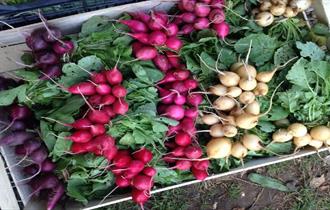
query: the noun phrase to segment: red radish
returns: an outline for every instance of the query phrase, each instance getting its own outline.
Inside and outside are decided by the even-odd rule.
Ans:
[[[146,164],[150,162],[152,160],[153,156],[152,152],[149,150],[145,148],[143,148],[133,153],[133,157],[138,160],[140,160]]]
[[[206,179],[208,175],[207,171],[205,170],[199,170],[193,167],[192,168],[192,172],[195,177],[197,180],[201,180],[201,181]]]
[[[135,33],[131,34],[133,33],[128,33],[128,35],[132,37],[134,39],[135,39],[140,42],[144,44],[149,44],[149,34],[147,33]]]
[[[141,190],[150,190],[152,186],[152,178],[150,176],[142,175],[138,175],[136,176],[132,179],[132,183],[131,183],[136,189]]]
[[[21,120],[29,118],[32,114],[31,110],[26,106],[22,106],[17,104],[13,105],[12,105],[10,109],[10,116],[12,120],[12,121]]]
[[[123,79],[122,73],[119,71],[117,67],[115,67],[111,70],[107,71],[105,71],[105,75],[108,82],[112,85],[116,85],[121,83]]]
[[[159,54],[153,59],[153,62],[157,68],[164,72],[168,71],[170,68],[171,67],[169,61],[165,55]]]
[[[178,33],[179,29],[177,25],[173,23],[171,23],[167,25],[166,28],[166,32],[165,30],[166,35],[170,37],[172,36],[176,36]]]
[[[118,97],[116,98],[121,98],[126,96],[127,92],[127,90],[121,85],[117,85],[113,87],[112,92],[113,96]]]
[[[162,158],[166,163],[172,163],[176,162],[175,157],[172,155],[167,155]]]
[[[76,84],[69,87],[68,90],[70,93],[75,94],[81,94],[89,96],[92,95],[96,94],[96,90],[94,85],[92,83],[88,82],[83,82]]]
[[[6,145],[10,146],[14,146],[22,144],[27,140],[32,138],[35,137],[34,134],[28,132],[22,131],[15,131],[3,136],[0,140],[0,146]]]
[[[206,4],[210,4],[212,0],[198,0],[201,2]]]
[[[128,111],[129,107],[128,103],[126,101],[119,98],[119,99],[114,102],[113,105],[113,109],[114,113],[121,115],[123,115]]]
[[[149,31],[148,26],[144,23],[140,21],[136,20],[119,20],[119,22],[123,24],[128,26],[132,32],[136,33],[137,32],[147,32]]]
[[[176,126],[170,126],[169,125],[168,130],[166,134],[168,136],[170,136],[177,133],[181,128],[182,127],[178,125]]]
[[[111,148],[103,150],[103,156],[106,157],[107,160],[109,161],[114,160],[112,159],[116,156],[118,149],[117,151],[117,147],[114,146]],[[95,150],[94,151],[95,153]],[[102,152],[101,153],[102,155]]]
[[[114,103],[116,99],[113,95],[106,95],[102,97],[101,102],[102,105],[110,105]]]
[[[138,41],[134,42],[132,45],[132,49],[134,56],[136,56],[136,52],[141,48],[144,46],[145,46],[145,45]]]
[[[177,37],[173,36],[174,37],[169,37],[166,42],[166,46],[170,49],[175,50],[173,51],[178,51],[182,48],[183,44],[183,42],[179,39]]]
[[[76,129],[83,130],[88,130],[92,124],[93,123],[89,120],[85,118],[81,118],[83,119],[79,119],[74,122],[74,123],[68,125]]]
[[[136,203],[142,206],[143,204],[147,202],[150,196],[151,195],[148,195],[146,191],[141,191],[134,188],[132,190],[132,200]]]
[[[184,153],[185,151],[185,156],[188,158],[193,159],[197,159],[201,157],[202,156],[202,152],[203,153],[201,148],[197,146],[188,146],[187,148],[186,146]]]
[[[158,12],[155,12],[151,14],[151,19],[148,24],[149,28],[154,31],[157,30],[161,30],[163,27],[164,29],[166,24],[167,26],[167,14],[165,19],[164,15]]]
[[[196,1],[197,0],[182,0],[181,3],[182,1],[182,6],[184,10],[191,12],[193,12],[195,7]]]
[[[139,172],[131,172],[127,170],[125,170],[122,174],[125,178],[130,179],[131,179],[136,176]]]
[[[211,10],[210,6],[203,3],[196,3],[194,10],[195,14],[199,17],[207,17],[209,14]]]
[[[187,97],[187,103],[195,107],[196,107],[202,103],[203,99],[202,95],[198,93],[191,93],[193,94],[189,94]]]
[[[172,142],[168,142],[168,141],[164,143],[167,148],[174,149],[178,147],[176,143]],[[176,127],[174,126],[169,126],[172,127]]]
[[[154,31],[149,35],[149,39],[148,41],[151,45],[160,46],[164,45],[167,39],[167,38],[166,34],[161,31]]]
[[[207,170],[209,166],[210,163],[209,160],[204,160],[200,161],[195,161],[193,162],[193,166],[195,169],[202,170]]]
[[[176,80],[181,80],[179,81],[186,80],[190,75],[190,71],[188,70],[177,70],[173,72],[173,74]]]
[[[102,134],[104,135],[100,135],[94,138],[92,141],[95,145],[93,146],[99,147],[99,148],[104,150],[105,149],[111,149],[115,147],[115,142],[114,138],[113,138],[110,136],[106,134]],[[121,152],[122,154],[124,153],[122,152]]]
[[[213,24],[213,28],[214,28],[218,36],[222,39],[223,39],[228,35],[230,31],[230,27],[229,26],[226,22],[223,22],[219,24]]]
[[[96,136],[104,134],[106,132],[105,128],[103,124],[95,124],[96,125],[92,125],[90,128],[90,133],[93,135],[91,136]]]
[[[179,33],[179,34],[186,35],[191,34],[194,30],[194,25],[192,24],[185,24],[181,29]]]
[[[151,17],[147,14],[144,12],[132,12],[134,13],[129,13],[130,16],[134,18],[132,19],[136,19],[141,21],[145,23],[149,23],[147,22],[150,21]]]
[[[92,95],[92,96],[88,98],[88,102],[93,106],[97,106],[101,104],[102,104],[102,96],[100,95]]]
[[[186,117],[182,119],[180,123],[182,131],[184,131],[191,135],[192,134],[195,132],[195,123],[194,119]]]
[[[156,175],[157,173],[156,169],[152,167],[145,167],[142,172],[144,174],[150,177],[152,177]]]
[[[179,132],[175,137],[175,143],[179,145],[180,146],[185,147],[191,144],[192,142],[191,136],[188,133],[184,132]]]
[[[196,19],[196,15],[194,13],[188,12],[186,12],[181,15],[181,19],[186,23],[194,23]]]
[[[184,108],[182,106],[176,105],[171,105],[167,107],[166,112],[166,116],[175,120],[181,120],[184,116]]]
[[[180,68],[181,64],[181,60],[179,55],[175,53],[170,51],[166,51],[166,54],[171,65],[176,68]]]
[[[144,162],[143,162],[139,160],[132,160],[129,165],[128,168],[128,172],[130,172],[134,174],[140,173],[144,168],[144,164],[145,166]]]
[[[110,119],[109,115],[104,111],[102,110],[92,110],[87,114],[87,118],[92,122],[95,123],[105,124],[109,123]]]
[[[162,11],[157,11],[153,12],[152,10],[154,16],[160,18],[166,23],[169,21],[168,18],[168,14],[166,12]]]
[[[184,151],[185,147],[177,147],[171,151],[171,154],[175,157],[180,157],[184,156]]]
[[[182,170],[182,171],[189,170],[191,168],[192,164],[192,162],[187,160],[178,160],[177,162],[176,160],[176,165],[171,169],[175,169]]]
[[[224,20],[225,22],[225,14],[223,10],[221,9],[213,9],[210,13],[208,17],[211,22],[211,23],[215,24],[219,24],[223,22]]]
[[[130,182],[132,181],[124,177],[119,175],[120,176],[116,176],[115,181],[116,185],[120,188],[124,188],[130,186]]]
[[[104,108],[103,106],[103,111],[111,118],[115,117],[116,115],[116,114],[113,109],[112,106],[105,106]]]
[[[219,9],[223,8],[225,2],[224,1],[226,0],[212,0],[211,4],[213,8],[219,8]]]
[[[123,150],[119,150],[113,160],[113,164],[118,168],[125,168],[129,166],[132,161],[132,158],[128,155],[124,153],[124,155],[122,151]]]
[[[177,105],[184,105],[186,102],[186,97],[184,95],[178,94],[176,95],[175,95],[174,99],[174,103]]]
[[[56,54],[61,55],[67,54],[68,53],[72,53],[74,49],[74,43],[71,41],[62,41],[62,43],[57,41],[53,46],[52,48]]]
[[[192,90],[198,87],[198,82],[194,79],[188,79],[184,81],[184,85],[188,90]]]
[[[102,73],[93,73],[91,76],[91,80],[95,83],[99,84],[102,83],[106,83],[107,81],[105,75]]]
[[[184,84],[184,83],[180,81],[177,81],[173,83],[172,86],[173,89],[180,93],[184,93],[188,91],[188,90]]]
[[[158,84],[162,84],[176,81],[175,76],[174,78],[173,72],[167,72],[165,75],[165,76],[162,80],[157,83]]]
[[[109,166],[109,168],[114,175],[122,175],[124,171],[122,168],[112,167],[111,169]],[[124,177],[126,178],[125,175]]]
[[[197,30],[203,30],[209,28],[209,24],[210,24],[209,20],[206,18],[199,18],[195,21],[194,26],[194,28]]]
[[[151,60],[155,58],[157,56],[157,52],[156,48],[150,46],[146,46],[141,48],[136,52],[136,55],[137,59],[145,61],[147,60]]]
[[[189,118],[195,119],[197,118],[199,113],[198,110],[199,109],[193,108],[189,108],[185,110],[185,116]]]
[[[104,84],[98,84],[95,89],[96,89],[96,92],[101,95],[107,95],[111,93],[111,88],[108,84],[102,83]]]
[[[74,142],[80,143],[84,143],[90,141],[92,138],[92,136],[90,132],[82,130],[77,130],[79,131],[76,131],[70,136],[65,137],[65,138],[70,140]]]

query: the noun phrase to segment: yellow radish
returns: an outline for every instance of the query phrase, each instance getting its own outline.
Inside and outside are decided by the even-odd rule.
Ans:
[[[227,124],[229,125],[224,125],[223,124],[222,129],[224,136],[229,137],[233,137],[237,135],[238,131],[236,127],[232,125],[231,125]]]
[[[231,151],[231,155],[234,157],[242,160],[243,158],[247,156],[248,151],[246,147],[244,146],[239,142],[235,142],[232,146]]]
[[[234,86],[233,87],[229,87],[227,91],[226,95],[231,97],[234,98],[238,97],[242,93],[242,89],[238,87]]]
[[[208,158],[216,159],[229,157],[231,153],[232,143],[230,139],[223,137],[219,138],[214,138],[210,141],[208,143],[206,146],[206,150]]]
[[[273,123],[278,127],[285,127],[289,126],[290,123],[288,119],[287,118],[283,118],[285,119],[278,120]]]
[[[259,9],[262,11],[269,11],[272,5],[272,3],[268,1],[265,1],[261,3]]]
[[[260,113],[260,104],[256,101],[251,102],[253,103],[248,104],[244,110],[247,113],[254,115],[259,115]]]
[[[267,95],[267,94],[269,90],[268,85],[266,83],[258,82],[256,87],[253,91],[253,93],[257,96],[263,96]]]
[[[321,125],[319,126],[314,127],[310,130],[310,134],[314,140],[315,139],[322,141],[325,141],[329,139],[330,137],[330,128],[329,128],[326,126]]]
[[[218,84],[213,86],[212,85],[209,89],[209,92],[215,95],[220,96],[225,96],[227,92],[227,87],[223,86],[225,85]]]
[[[255,78],[257,74],[257,72],[254,66],[250,65],[242,65],[241,67],[237,68],[234,72],[238,74],[241,78],[245,78],[249,79],[251,78]]]
[[[270,9],[270,12],[275,16],[279,16],[283,15],[286,9],[286,6],[283,4],[280,4],[276,5],[272,5]]]
[[[293,137],[288,130],[284,129],[281,129],[277,130],[277,131],[273,133],[272,137],[272,141],[274,142],[283,143],[289,141],[293,139]]]
[[[257,84],[257,82],[254,78],[248,79],[250,78],[241,78],[239,81],[239,86],[242,90],[249,91],[250,91],[256,88]]]
[[[241,62],[237,62],[233,64],[230,66],[230,71],[234,72],[244,64]]]
[[[213,102],[213,107],[216,109],[223,111],[227,111],[233,109],[236,104],[235,100],[229,97],[223,96],[221,96]]]
[[[239,97],[239,100],[241,103],[246,105],[251,103],[255,101],[255,96],[252,92],[248,91],[243,92]]]
[[[313,139],[309,142],[308,146],[309,145],[318,150],[319,149],[322,147],[324,142],[320,140],[314,139]]]
[[[296,147],[296,149],[306,146],[311,142],[312,138],[309,134],[304,135],[306,136],[298,137],[294,137],[293,142]]]
[[[236,107],[232,109],[229,114],[232,116],[236,117],[244,113],[245,113],[243,109],[240,107]]]
[[[207,125],[212,125],[216,124],[220,122],[220,117],[215,114],[206,114],[208,115],[203,115],[202,118],[202,122]]]
[[[226,116],[224,118],[224,124],[228,124],[236,126],[235,117],[230,115]]]
[[[260,140],[259,136],[252,134],[245,134],[241,137],[241,141],[244,146],[249,150],[254,151],[259,151],[263,149],[264,148],[260,145],[261,139]]]
[[[257,13],[255,20],[258,25],[262,27],[266,27],[270,25],[274,22],[274,15],[273,17],[272,13],[268,12],[262,12],[258,14]]]
[[[236,73],[228,71],[223,71],[223,74],[220,74],[219,77],[221,84],[222,84],[227,87],[237,86],[240,80],[239,74],[238,76]]]
[[[298,10],[296,8],[286,7],[286,9],[283,15],[283,16],[287,18],[291,18],[297,16],[298,14]]]
[[[306,126],[300,123],[294,123],[290,125],[287,129],[293,137],[302,137],[306,135],[308,131]]]
[[[224,135],[223,126],[220,124],[214,124],[216,125],[212,125],[210,128],[210,132],[209,130],[211,136],[214,137],[223,137]]]

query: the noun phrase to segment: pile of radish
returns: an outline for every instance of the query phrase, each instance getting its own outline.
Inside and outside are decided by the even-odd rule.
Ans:
[[[37,135],[38,134],[27,130],[35,129],[31,127],[33,119],[33,113],[28,107],[14,104],[8,108],[11,121],[3,131],[8,131],[0,140],[0,146],[6,146],[15,147],[15,154],[22,159],[13,165],[8,166],[8,168],[19,167],[21,163],[30,163],[22,169],[23,174],[28,176],[22,180],[19,180],[19,183],[26,183],[31,186],[33,191],[29,196],[40,196],[41,193],[48,193],[47,199],[48,201],[47,206],[47,210],[52,210],[63,196],[65,188],[57,176],[54,174],[56,166],[48,157],[49,156],[48,151],[43,142]]]
[[[40,79],[45,80],[51,78],[55,78],[60,77],[62,73],[61,58],[66,54],[70,54],[74,49],[74,45],[72,41],[68,40],[62,40],[62,33],[58,28],[51,26],[44,25],[47,27],[35,29],[30,35],[26,37],[26,45],[31,49],[33,58],[34,58],[35,62],[34,66],[41,70],[41,74]]]

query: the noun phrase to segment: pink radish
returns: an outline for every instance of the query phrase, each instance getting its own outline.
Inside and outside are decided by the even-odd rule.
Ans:
[[[102,71],[102,74],[101,72],[99,73],[93,73],[91,76],[91,80],[95,83],[99,84],[100,83],[106,83],[107,81],[105,76]]]
[[[147,33],[128,33],[128,35],[132,37],[134,39],[135,39],[141,43],[145,44],[149,44],[149,34]]]
[[[165,32],[167,36],[171,37],[172,36],[176,36],[178,33],[179,29],[177,25],[178,24],[171,23],[167,25],[166,28]]]
[[[113,96],[118,97],[116,98],[121,98],[126,96],[127,92],[127,90],[121,85],[117,85],[113,87],[112,92]]]
[[[133,153],[133,157],[138,160],[140,160],[146,164],[150,162],[152,160],[153,156],[152,152],[149,150],[145,148],[143,148]]]
[[[96,136],[104,134],[106,132],[105,128],[103,124],[95,124],[96,125],[92,125],[90,128],[90,133],[93,135],[91,136]]]
[[[159,54],[153,59],[153,62],[157,68],[158,68],[162,71],[164,72],[168,71],[171,67],[169,61],[165,55]]]
[[[114,85],[120,84],[123,80],[123,78],[122,74],[118,69],[116,66],[111,70],[105,71],[105,74],[106,78],[109,83],[109,84]]]
[[[148,24],[148,25],[150,29],[155,31],[156,30],[160,30],[166,27],[164,26],[167,25],[167,14],[165,18],[164,15],[158,12],[155,12],[151,14],[151,19]]]
[[[110,105],[114,103],[116,99],[113,95],[106,95],[102,97],[101,102],[102,105]]]
[[[221,9],[213,9],[210,13],[208,17],[211,22],[211,23],[215,24],[219,24],[223,22],[225,19],[225,14],[223,10]]]
[[[172,82],[176,81],[176,79],[173,74],[173,72],[168,71],[163,79],[157,83],[158,85],[161,84]]]
[[[208,19],[203,17],[202,17],[200,18],[199,18],[195,21],[194,26],[195,29],[198,30],[203,30],[209,28],[210,23]]]
[[[134,18],[132,19],[136,19],[141,21],[147,24],[148,22],[149,20],[150,22],[151,17],[149,15],[144,12],[132,12],[134,13],[129,13],[130,16]]]
[[[137,32],[147,32],[149,31],[148,26],[144,23],[140,21],[136,20],[119,20],[119,22],[123,24],[128,26],[132,32],[136,33]]]
[[[195,120],[191,118],[186,117],[182,119],[180,123],[180,124],[182,131],[184,131],[191,135],[192,134],[194,134],[196,129],[195,126]]]
[[[171,105],[167,107],[166,112],[166,116],[175,120],[181,120],[184,116],[184,108],[182,106],[176,105]]]
[[[199,113],[198,110],[199,109],[193,108],[189,108],[185,110],[185,116],[189,118],[195,119],[197,118]]]
[[[107,95],[111,93],[111,88],[108,84],[102,83],[104,84],[98,84],[95,89],[96,89],[96,92],[101,95]]]
[[[188,79],[184,81],[184,85],[188,90],[192,90],[198,87],[198,82],[194,79]]]
[[[145,167],[142,172],[144,174],[150,177],[151,177],[155,176],[157,172],[155,168],[151,167]]]
[[[184,105],[186,102],[186,97],[184,95],[178,94],[176,95],[175,95],[174,99],[174,103],[177,105]]]
[[[168,141],[164,143],[167,148],[174,149],[178,146],[175,142],[168,142]],[[175,126],[171,126],[169,127],[173,127]]]
[[[100,110],[91,110],[87,115],[87,117],[91,122],[96,123],[105,124],[109,123],[110,119],[109,115],[104,111]]]
[[[166,42],[166,46],[170,49],[175,51],[179,51],[182,47],[183,46],[183,42],[179,39],[177,37],[173,36],[174,37],[169,37]]]
[[[187,160],[178,160],[177,162],[176,160],[176,165],[170,169],[174,169],[183,170],[181,171],[189,170],[191,168],[192,164],[192,162]]]
[[[128,111],[129,107],[128,103],[124,100],[119,98],[119,99],[114,102],[113,105],[113,109],[114,113],[121,115],[127,114],[125,113]]]
[[[230,27],[229,26],[226,22],[223,22],[219,24],[213,24],[213,28],[215,29],[216,33],[218,36],[219,37],[224,40],[224,38],[228,35],[230,31]]]
[[[154,31],[149,35],[149,39],[148,41],[151,45],[160,46],[164,45],[166,42],[167,38],[166,34],[161,31]]]
[[[195,107],[196,107],[202,103],[203,99],[202,95],[198,93],[192,93],[188,95],[187,98],[187,103]]]
[[[179,132],[175,137],[175,143],[180,146],[185,147],[191,144],[192,142],[191,136],[188,133],[184,132]]]
[[[166,51],[166,54],[171,65],[176,68],[180,68],[181,64],[181,60],[179,55],[175,53],[170,51]]]
[[[196,19],[196,15],[194,13],[188,12],[186,12],[181,15],[181,19],[186,23],[194,23]]]
[[[203,152],[202,153],[202,149],[200,147],[194,146],[187,146],[189,147],[185,148],[185,156],[190,159],[197,159],[201,157]]]
[[[172,84],[172,89],[173,89],[180,93],[184,93],[188,91],[188,90],[184,84],[184,83],[180,81],[177,81]]]
[[[132,179],[132,183],[131,183],[136,189],[141,190],[150,190],[152,186],[152,178],[150,176],[142,175],[138,175],[136,176]]]
[[[198,0],[201,2],[206,4],[210,4],[212,0]]]
[[[184,147],[178,146],[180,147],[177,147],[171,151],[171,154],[175,157],[182,157],[184,155],[184,151],[185,147]]]
[[[101,104],[102,102],[102,96],[100,95],[93,95],[88,98],[88,102],[93,106],[97,106]]]
[[[179,33],[179,34],[186,35],[191,34],[195,29],[194,30],[194,25],[192,24],[185,24],[181,29]]]
[[[191,12],[193,12],[195,7],[196,1],[197,0],[182,0],[181,3],[182,1],[182,6],[184,10]]]
[[[77,84],[76,84],[69,87],[68,90],[70,93],[75,94],[82,94],[87,96],[96,94],[96,90],[94,85],[92,83],[88,82],[82,82]]]
[[[192,172],[195,177],[197,180],[201,180],[201,181],[206,179],[208,175],[207,171],[205,170],[199,170],[193,167],[192,168]]]
[[[69,124],[68,125],[76,129],[83,130],[88,130],[92,124],[93,123],[89,120],[85,118],[81,118],[83,119],[79,119],[74,122],[75,123]]]
[[[185,70],[183,69],[181,70],[179,69],[173,72],[173,77],[174,75],[175,79],[180,81],[188,79],[188,78],[190,75],[191,74],[189,70]]]
[[[160,98],[161,96],[161,102],[165,104],[172,104],[174,100],[175,96],[174,93],[165,89],[159,88]]]
[[[120,176],[116,176],[115,181],[116,185],[120,188],[124,188],[130,186],[130,182],[132,181],[124,177],[119,175]]]
[[[143,206],[143,204],[147,202],[150,196],[151,195],[149,195],[144,191],[143,191],[133,188],[132,191],[132,199],[133,201],[141,206]]]
[[[200,161],[195,161],[193,162],[193,166],[195,169],[202,170],[207,170],[209,166],[210,163],[209,160],[204,160]]]
[[[71,41],[62,41],[62,43],[58,41],[52,46],[52,48],[56,54],[61,55],[67,54],[68,53],[72,53],[74,49],[74,43]]]
[[[169,126],[168,128],[168,132],[167,130],[166,136],[170,136],[177,133],[181,128],[181,126],[179,125],[175,126]]]
[[[154,59],[157,55],[157,49],[153,47],[149,46],[147,46],[140,48],[136,53],[136,55],[137,59],[145,61]]]
[[[211,4],[213,8],[219,8],[219,9],[223,8],[225,1],[226,0],[212,0]]]
[[[194,9],[194,13],[199,17],[207,17],[209,14],[211,10],[210,6],[203,3],[196,3]]]

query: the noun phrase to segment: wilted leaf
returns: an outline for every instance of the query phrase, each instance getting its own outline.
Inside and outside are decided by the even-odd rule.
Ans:
[[[290,191],[288,187],[287,187],[280,181],[276,179],[265,176],[255,173],[250,173],[248,176],[248,178],[250,181],[258,184],[265,188],[269,188],[277,190],[284,192],[288,192]]]

